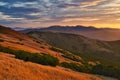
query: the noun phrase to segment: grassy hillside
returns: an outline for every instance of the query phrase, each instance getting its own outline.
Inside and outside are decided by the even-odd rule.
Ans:
[[[7,55],[5,54],[8,53],[6,54],[11,54],[15,55],[11,58],[16,58],[22,60],[24,60],[26,62],[31,62],[44,65],[49,65],[54,67],[58,65],[63,67],[71,69],[75,71],[80,72],[89,73],[102,75],[106,76],[113,77],[120,79],[119,75],[120,71],[120,68],[118,67],[111,66],[107,66],[100,64],[92,65],[83,63],[83,65],[77,63],[69,62],[61,62],[60,64],[58,58],[56,58],[50,55],[42,53],[40,54],[36,53],[32,53],[20,50],[14,50],[6,47],[0,46],[0,52],[4,52],[2,53],[0,53],[0,55],[3,54]]]
[[[91,80],[95,79],[96,80],[102,80],[98,78],[97,77],[86,74],[77,73],[80,72],[89,73],[100,74],[107,76],[115,77],[116,78],[120,78],[115,74],[119,71],[118,69],[120,68],[112,67],[112,71],[110,67],[106,67],[111,70],[110,73],[112,74],[105,73],[107,74],[102,74],[105,72],[101,72],[99,73],[99,65],[98,67],[96,66],[100,63],[96,61],[85,60],[83,56],[82,57],[77,55],[72,54],[70,51],[62,49],[49,45],[46,43],[44,41],[35,39],[34,36],[31,36],[31,37],[25,34],[20,33],[11,29],[1,26],[0,25],[1,30],[0,35],[0,80],[8,79],[11,80],[15,79],[16,80],[47,80],[45,79],[58,80]],[[52,66],[54,67],[49,67],[45,68],[45,66],[41,67],[43,65]],[[103,65],[102,69],[101,67],[100,69],[103,70],[107,68]],[[69,69],[67,69],[61,68],[63,67],[68,68],[70,68]],[[95,71],[94,68],[94,67],[97,67]],[[114,75],[113,73],[117,70]],[[72,69],[73,71],[69,70],[70,69]],[[113,74],[113,76],[110,75]],[[78,72],[73,72],[76,71]],[[30,79],[28,78],[31,77]],[[85,38],[84,36],[83,38]],[[59,66],[63,66],[61,67]],[[55,67],[56,66],[58,67]]]
[[[52,67],[40,65],[33,63],[29,62],[25,62],[21,60],[15,59],[13,55],[10,55],[3,53],[0,52],[0,80],[94,80],[92,79],[98,80],[102,80],[102,79],[95,77],[96,76],[80,73],[74,72],[70,70],[66,70],[63,68],[56,67]]]
[[[44,41],[54,46],[61,48],[65,50],[67,50],[73,53],[74,54],[81,56],[87,60],[94,60],[92,61],[96,60],[101,61],[101,62],[106,64],[106,63],[110,64],[114,64],[118,65],[120,64],[119,60],[120,62],[120,51],[119,44],[120,46],[120,41],[109,42],[97,40],[91,39],[81,36],[73,34],[58,33],[44,32],[31,32],[27,34],[32,35],[30,36],[34,37],[41,41]]]
[[[65,58],[62,53],[59,52],[59,53],[49,48],[53,47],[41,41],[39,41],[33,38],[26,35],[13,30],[9,28],[3,27],[5,26],[0,26],[0,80],[8,79],[11,80],[15,79],[16,80],[52,80],[80,80],[78,79],[87,80],[91,80],[91,76],[93,79],[94,77],[90,75],[77,73],[72,71],[65,70],[61,68],[51,67],[46,67],[45,69],[45,66],[37,65],[39,64],[48,65],[55,66],[56,66],[56,62],[58,65],[58,58],[60,62],[66,61],[67,62],[73,62],[79,64],[82,62],[77,62],[69,58]],[[5,54],[5,53],[9,53],[10,55],[7,54]],[[38,64],[34,64],[37,63],[39,63]],[[25,61],[20,61],[23,60]],[[96,78],[97,80],[97,77],[94,78]],[[6,52],[4,53],[2,52]],[[12,56],[11,54],[13,54]],[[16,58],[18,59],[15,59]],[[19,59],[21,60],[18,60]],[[32,62],[34,63],[31,63]],[[54,64],[55,62],[55,65]],[[52,64],[54,65],[51,65]],[[98,79],[99,80],[99,77]]]
[[[23,34],[13,30],[12,29],[1,26],[0,27],[0,45],[5,47],[9,47],[10,49],[17,50],[21,50],[33,53],[44,53],[49,54],[55,57],[59,58],[60,61],[73,61],[69,59],[66,60],[64,57],[61,56],[63,55],[59,54],[56,52],[52,50],[50,50],[50,48],[51,46],[41,41],[39,41],[33,38],[28,36],[28,35]]]

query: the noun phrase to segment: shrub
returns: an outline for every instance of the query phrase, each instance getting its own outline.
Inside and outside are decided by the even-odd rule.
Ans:
[[[51,47],[50,49],[54,51],[62,53],[61,52],[63,51],[55,47]]]
[[[63,54],[62,56],[66,58],[70,59],[74,61],[80,62],[81,60],[74,55],[69,52],[70,51],[60,49],[55,47],[51,47],[50,49],[54,51],[59,52]]]
[[[81,62],[81,59],[72,54],[67,54],[69,53],[62,55],[64,57],[74,61]]]
[[[68,52],[67,50],[63,50],[55,47],[51,47],[50,49],[57,52],[65,54],[65,53],[69,53]]]
[[[74,63],[62,62],[60,65],[60,66],[74,70],[74,71],[83,72],[89,73],[90,71],[88,67],[86,66]]]
[[[45,49],[45,47],[43,46],[41,46],[39,47]]]
[[[0,39],[0,42],[4,42],[4,40]]]
[[[48,54],[43,53],[41,54],[36,53],[32,53],[20,50],[13,50],[9,48],[1,46],[0,47],[0,52],[6,52],[4,53],[14,54],[15,56],[15,58],[21,59],[21,60],[34,62],[40,64],[46,65],[55,66],[59,64],[59,62],[58,58],[52,56]]]
[[[19,51],[16,56],[16,58],[23,59],[21,60],[29,61],[37,63],[44,65],[48,65],[55,66],[59,64],[59,60],[55,57],[52,56],[48,54],[44,54],[32,53],[32,54],[25,52],[21,52],[21,50],[19,54]]]
[[[0,45],[0,52],[3,52],[13,54],[15,53],[15,50],[12,50],[6,47],[4,47]]]
[[[120,67],[117,67],[113,66],[115,67],[111,66],[107,66],[100,64],[99,65],[93,66],[91,73],[96,74],[102,75],[106,76],[113,77],[120,79],[120,75],[119,77],[120,71]]]
[[[43,54],[45,55],[41,55],[41,57],[39,61],[40,64],[47,65],[55,66],[59,64],[59,62],[58,58],[52,56],[47,54]]]
[[[74,63],[62,62],[60,65],[60,66],[71,69],[75,71],[87,73],[98,74],[98,75],[102,75],[110,77],[114,77],[115,78],[120,79],[120,75],[119,77],[120,71],[120,67],[114,67],[116,66],[112,67],[114,66],[108,66],[100,64],[94,66],[88,65],[81,65]]]

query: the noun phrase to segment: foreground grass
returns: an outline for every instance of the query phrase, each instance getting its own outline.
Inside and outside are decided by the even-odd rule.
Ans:
[[[54,67],[41,65],[29,62],[27,62],[17,59],[13,58],[13,55],[5,53],[0,52],[0,80],[94,80],[92,79],[99,80],[103,80],[99,78],[92,75],[80,73],[69,70],[69,71],[59,67]]]

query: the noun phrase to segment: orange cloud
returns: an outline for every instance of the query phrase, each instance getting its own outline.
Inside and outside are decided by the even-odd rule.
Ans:
[[[101,2],[106,1],[104,0],[95,0],[91,2],[84,2],[83,1],[82,6],[79,7],[83,8],[91,6],[95,6],[99,4]]]

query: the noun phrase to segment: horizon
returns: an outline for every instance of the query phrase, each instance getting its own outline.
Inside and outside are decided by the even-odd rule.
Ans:
[[[6,26],[13,28],[17,27],[26,28],[37,28],[41,27],[42,28],[51,26],[55,25],[66,26],[74,26],[78,25],[89,26],[93,26],[97,28],[119,28],[120,30],[120,1],[116,0],[64,0],[66,1],[62,0],[22,0],[12,1],[14,0],[9,1],[1,0],[0,3],[0,7],[1,7],[0,11],[0,15],[1,19],[0,20],[0,24]]]
[[[63,27],[61,28],[68,27],[75,27],[73,28],[78,27],[89,28],[102,29],[120,29],[120,28],[114,28],[104,27],[100,28],[102,27],[89,26],[77,25],[73,26],[63,25],[51,25],[53,26],[41,27],[12,27],[14,28],[10,27],[13,29],[24,29],[22,30],[27,29],[40,29],[44,28],[57,27],[55,26],[59,27]],[[8,25],[7,27],[9,27]]]

